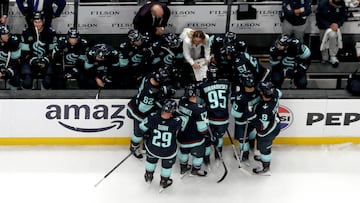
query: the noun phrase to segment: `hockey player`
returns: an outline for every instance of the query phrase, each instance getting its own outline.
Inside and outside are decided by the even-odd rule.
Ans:
[[[272,69],[271,76],[271,80],[275,86],[275,87],[280,89],[285,78],[288,78],[294,81],[295,86],[299,89],[303,89],[307,87],[307,82],[306,73],[309,67],[311,62],[310,58],[311,56],[311,52],[309,48],[304,44],[303,44],[297,39],[293,37],[291,38],[286,35],[282,35],[278,37],[278,38],[270,49],[270,64]]]
[[[153,67],[152,69],[156,69],[158,67],[164,67],[164,66],[168,67],[171,77],[173,86],[177,88],[184,84],[181,77],[182,72],[182,68],[184,64],[184,59],[182,47],[182,41],[177,35],[172,33],[168,33],[163,35],[159,41],[157,48],[153,48],[154,50],[154,57],[151,63]],[[155,47],[155,45],[152,46]]]
[[[167,99],[164,104],[161,110],[153,113],[141,122],[140,126],[141,132],[139,135],[133,135],[131,138],[131,143],[130,150],[134,153],[139,148],[139,144],[143,137],[146,132],[147,136],[145,141],[145,145],[147,153],[145,167],[146,171],[144,177],[145,177],[145,181],[151,183],[153,179],[153,175],[158,161],[161,160],[161,170],[160,174],[161,178],[160,183],[161,189],[164,189],[170,186],[174,182],[171,178],[172,168],[173,164],[176,162],[177,148],[177,134],[181,127],[182,122],[180,118],[172,116],[176,110],[177,106],[176,101],[172,99]]]
[[[154,55],[153,49],[157,47],[158,43],[151,44],[150,37],[144,34],[144,35],[140,33],[136,30],[133,29],[128,32],[127,41],[120,44],[119,53],[120,66],[123,77],[122,78],[122,88],[137,88],[143,77],[149,73],[153,71],[151,65]]]
[[[211,63],[216,64],[219,70],[218,71],[218,75],[223,78],[227,78],[227,79],[231,80],[233,75],[233,69],[235,58],[236,53],[238,52],[237,48],[238,44],[244,42],[238,40],[236,34],[233,32],[226,32],[224,36],[215,36],[211,45],[211,53],[212,57],[211,59]]]
[[[253,126],[248,124],[246,115],[246,111],[248,107],[254,108],[258,104],[261,99],[259,93],[255,87],[255,80],[253,75],[249,72],[242,74],[239,79],[241,84],[243,88],[242,91],[236,92],[234,101],[232,106],[231,113],[235,120],[235,128],[234,135],[235,139],[239,141],[240,145],[240,151],[244,152],[243,153],[241,158],[243,162],[249,159],[249,149],[253,148],[254,142],[256,135],[256,131]]]
[[[103,88],[105,87],[110,89],[117,88],[116,85],[119,79],[119,56],[118,51],[114,49],[111,45],[103,44],[97,44],[91,47],[87,53],[84,64],[86,81],[86,88],[90,89]]]
[[[240,41],[236,47],[236,49],[237,53],[235,57],[236,57],[234,64],[234,77],[232,81],[233,86],[233,90],[235,90],[238,85],[242,90],[244,88],[243,83],[239,83],[243,74],[247,74],[251,73],[251,74],[254,78],[254,86],[257,87],[258,83],[261,82],[270,80],[270,70],[267,68],[261,65],[256,58],[250,55],[247,51],[247,46],[245,42],[241,41],[241,43]]]
[[[146,117],[150,115],[150,113],[154,112],[160,108],[163,102],[166,98],[170,98],[175,92],[167,84],[169,80],[169,74],[167,70],[162,67],[155,72],[148,74],[143,80],[138,90],[137,94],[133,97],[131,99],[127,105],[127,114],[129,118],[133,119],[134,123],[134,133],[133,131],[134,136],[140,136],[140,130],[139,125]],[[138,158],[142,158],[142,154],[138,151],[134,153],[134,156]]]
[[[52,28],[44,26],[44,16],[39,12],[35,12],[33,19],[33,26],[23,31],[21,38],[22,60],[21,71],[22,79],[22,87],[26,89],[31,89],[33,85],[33,78],[42,78],[42,84],[43,88],[47,89],[51,88],[52,83],[53,71],[50,61],[52,52],[55,46],[57,41],[56,32]]]
[[[179,104],[179,111],[181,115],[183,122],[182,128],[178,136],[178,140],[180,144],[180,150],[178,155],[180,163],[180,175],[185,175],[191,168],[191,175],[203,176],[207,176],[207,171],[201,169],[205,152],[205,136],[209,137],[208,133],[207,122],[206,124],[207,115],[206,108],[202,105],[197,103],[197,92],[195,84],[191,84],[186,86],[184,96],[180,99]],[[192,156],[192,167],[188,164],[189,160],[189,154],[193,155]]]
[[[214,141],[207,140],[204,161],[206,165],[210,165],[210,147],[211,143],[215,146],[217,146],[221,154],[223,143],[223,137],[229,124],[229,111],[228,104],[230,93],[231,86],[229,81],[225,79],[218,79],[217,74],[217,68],[213,63],[208,67],[207,77],[199,86],[200,92],[200,96],[204,101],[207,110],[210,129],[215,137]],[[219,158],[217,153],[215,153],[215,158],[218,159]]]
[[[254,174],[264,174],[268,173],[270,169],[270,165],[272,158],[271,150],[273,141],[280,132],[280,121],[278,117],[278,112],[279,100],[282,94],[280,90],[276,89],[271,82],[263,82],[259,84],[259,89],[261,97],[261,101],[253,108],[249,104],[246,110],[247,110],[246,115],[248,120],[252,126],[256,129],[257,133],[257,148],[260,152],[260,156],[261,166],[253,169]]]
[[[54,89],[66,89],[67,80],[72,79],[76,79],[80,87],[84,89],[82,82],[78,79],[80,79],[80,71],[84,72],[83,71],[84,61],[86,57],[86,53],[88,46],[86,39],[82,39],[78,31],[74,28],[70,28],[66,36],[59,38],[57,44],[53,50],[52,56],[53,60],[52,61],[54,72],[56,78],[54,82]]]
[[[10,85],[14,87],[18,87],[20,82],[19,73],[19,65],[21,53],[21,49],[19,39],[15,36],[10,34],[10,32],[7,27],[8,26],[2,25],[0,27],[0,55],[3,57],[0,57],[0,77],[6,81],[8,80]]]

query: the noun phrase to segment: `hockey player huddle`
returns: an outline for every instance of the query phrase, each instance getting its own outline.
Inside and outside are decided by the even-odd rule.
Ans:
[[[130,152],[139,159],[144,157],[143,153],[145,152],[145,181],[149,183],[153,181],[155,169],[159,161],[161,166],[160,175],[160,187],[164,189],[170,186],[174,181],[171,177],[174,164],[179,164],[181,177],[186,175],[206,177],[212,164],[222,160],[227,174],[227,170],[222,156],[234,156],[241,166],[250,173],[260,175],[268,175],[270,171],[270,165],[272,158],[271,149],[273,141],[280,132],[280,121],[278,117],[279,100],[282,94],[279,88],[275,87],[271,81],[271,71],[258,63],[257,59],[247,53],[245,42],[239,41],[234,33],[228,32],[223,36],[216,37],[212,43],[212,49],[213,57],[207,67],[206,77],[200,81],[194,80],[184,86],[184,93],[177,103],[173,98],[175,92],[171,76],[173,71],[172,67],[163,63],[154,71],[144,77],[137,93],[128,104],[128,116],[134,120],[134,132],[131,138]],[[239,142],[239,146],[234,150],[234,154],[222,154],[224,135],[232,139],[231,134]],[[229,129],[229,121],[231,115],[235,120],[235,129]],[[260,164],[254,166],[248,165],[250,157]],[[254,155],[255,148],[260,152]],[[291,39],[286,39],[291,43]]]

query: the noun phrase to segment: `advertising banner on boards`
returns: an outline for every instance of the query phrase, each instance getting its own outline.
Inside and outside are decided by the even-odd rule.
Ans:
[[[85,34],[126,34],[129,30],[133,28],[132,21],[139,7],[131,5],[110,5],[101,6],[86,6],[82,5],[79,7],[78,26],[80,33]],[[166,32],[182,33],[183,28],[188,27],[196,29],[200,29],[208,33],[224,33],[226,27],[227,5],[194,5],[190,6],[182,5],[170,5],[171,15]],[[281,10],[281,5],[275,2],[274,5],[263,5],[257,4],[251,5],[256,11],[256,19],[249,19],[237,20],[237,13],[238,5],[231,6],[231,13],[229,25],[230,31],[243,34],[274,34],[281,33],[281,23],[279,17]],[[74,20],[74,9],[72,4],[68,4],[65,9],[60,18],[54,19],[53,24],[53,28],[60,34],[66,33],[69,28],[73,26]],[[16,5],[10,6],[9,17],[9,23],[12,33],[20,35],[25,27],[24,15],[23,17]],[[352,20],[345,23],[342,29],[342,33],[347,34],[355,34],[360,33],[359,21]],[[312,7],[313,13],[309,16],[307,33],[319,33],[316,25],[315,14],[316,6]],[[353,12],[358,12],[360,8],[352,8],[358,9]]]
[[[1,115],[5,115],[0,118],[1,137],[112,137],[131,137],[133,130],[133,121],[127,115],[125,106],[129,100],[125,99],[103,99],[99,100],[89,99],[19,99],[17,100],[10,99],[6,100],[1,100],[0,111]],[[284,99],[280,101],[279,113],[282,129],[279,137],[359,137],[360,127],[360,107],[356,104],[360,101],[351,99],[340,100],[312,99]],[[233,132],[233,119],[228,131]]]

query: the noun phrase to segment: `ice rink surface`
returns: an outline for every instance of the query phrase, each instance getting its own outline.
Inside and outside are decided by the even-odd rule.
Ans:
[[[224,150],[224,159],[229,171],[224,181],[220,183],[215,183],[222,175],[224,171],[221,164],[218,169],[214,164],[208,177],[187,177],[180,179],[178,161],[174,167],[172,177],[174,181],[173,186],[159,194],[159,165],[156,171],[153,183],[149,185],[144,182],[144,168],[145,162],[132,157],[128,159],[96,187],[94,185],[100,180],[118,163],[129,153],[128,147],[124,146],[12,146],[0,147],[0,203],[147,203],[188,203],[192,202],[217,203],[322,203],[359,202],[360,166],[360,145],[342,144],[341,145],[307,146],[297,146],[275,145],[273,149],[273,159],[271,167],[271,176],[246,176],[237,167],[237,163],[233,158],[231,146],[226,146]]]

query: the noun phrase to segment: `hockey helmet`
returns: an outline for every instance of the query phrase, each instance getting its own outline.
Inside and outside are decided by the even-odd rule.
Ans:
[[[33,16],[33,20],[40,20],[44,21],[44,13],[42,12],[36,11],[38,12],[34,12]]]
[[[72,27],[72,28],[69,29],[67,34],[67,38],[78,38],[80,35],[78,31],[76,30],[78,29],[76,29]]]
[[[155,71],[154,78],[158,83],[164,83],[170,81],[170,75],[168,69],[164,68],[159,68],[159,69]]]
[[[169,33],[165,35],[165,40],[168,46],[168,47],[173,48],[177,48],[179,47],[181,43],[181,39],[178,37],[176,36],[178,35],[171,33]]]
[[[236,41],[237,37],[235,33],[233,32],[226,32],[225,36],[224,37],[224,44],[234,44]]]
[[[2,25],[0,27],[0,35],[5,35],[10,33],[9,29],[6,27],[8,26]]]
[[[98,45],[94,45],[96,46],[94,47],[96,51],[95,50],[96,57],[103,60],[104,59],[110,54],[111,50],[109,50],[109,48],[104,44],[96,44]]]
[[[217,79],[217,73],[218,69],[215,64],[210,64],[207,71],[207,77],[208,79],[213,81]]]
[[[275,90],[275,88],[272,82],[268,81],[266,82],[260,82],[259,85],[259,90],[265,97],[269,98],[274,94]]]
[[[196,85],[192,83],[193,84],[190,84],[186,86],[185,85],[184,91],[184,95],[185,97],[189,97],[196,96]]]
[[[225,56],[232,55],[236,54],[236,50],[234,46],[232,45],[224,45],[224,46],[220,48],[220,52],[222,56]]]
[[[288,35],[284,34],[284,35],[279,36],[276,42],[276,44],[281,45],[279,46],[287,47],[289,44],[290,37]]]
[[[244,85],[246,87],[254,87],[255,83],[255,79],[253,74],[249,71],[246,72],[241,74],[239,80],[240,78],[240,83]]]
[[[247,45],[245,41],[240,40],[240,42],[239,40],[236,44],[236,50],[239,52],[247,52]]]
[[[138,30],[132,29],[130,31],[129,29],[128,35],[128,39],[131,41],[129,42],[134,42],[142,40],[142,36],[140,32]]]
[[[165,103],[163,104],[161,112],[163,113],[164,112],[169,113],[173,113],[175,112],[177,108],[177,104],[175,100],[173,99],[167,99],[163,102]]]

